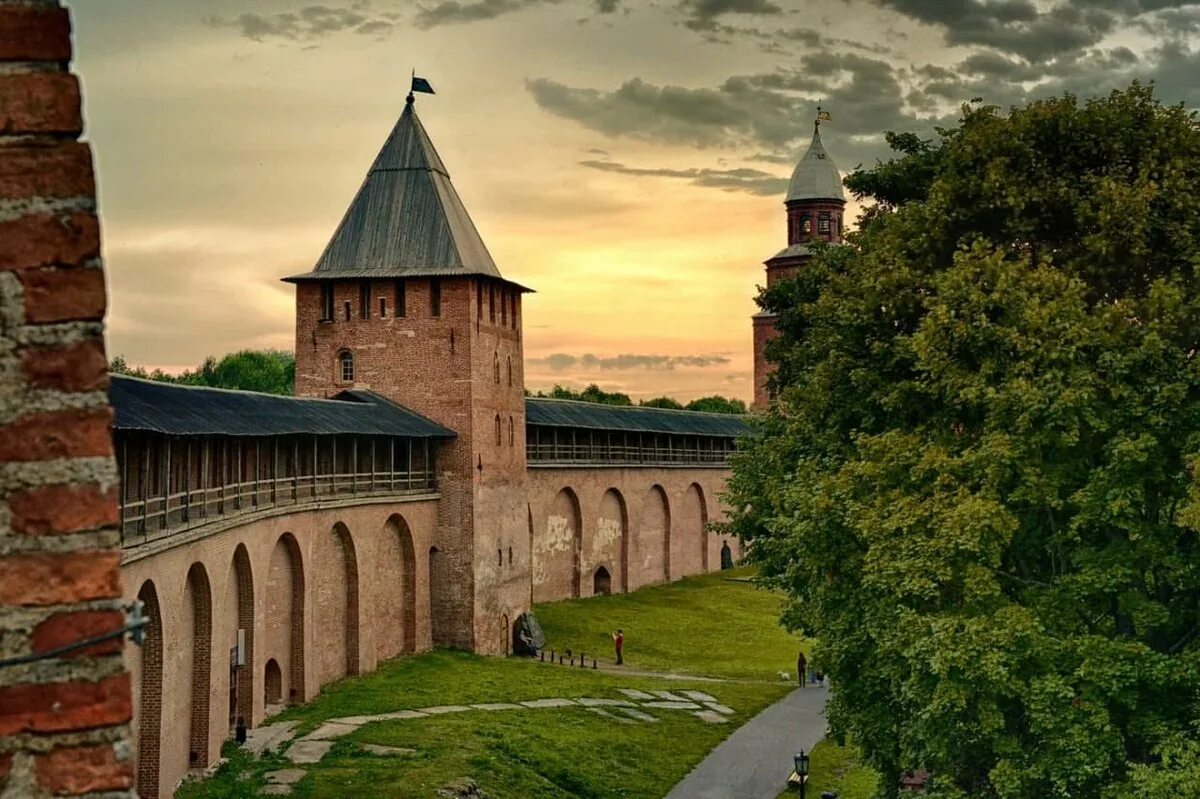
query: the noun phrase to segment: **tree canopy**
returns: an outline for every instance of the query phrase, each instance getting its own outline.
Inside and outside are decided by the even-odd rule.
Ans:
[[[670,409],[720,413],[747,414],[747,407],[742,400],[714,395],[693,400],[685,404],[673,398],[665,396],[656,398],[640,400],[637,406]],[[590,384],[580,392],[557,384],[548,392],[539,391],[531,395],[536,397],[562,399],[625,406],[631,406],[635,404],[629,395],[621,392],[609,392],[602,389],[596,384]]]
[[[292,353],[279,350],[243,350],[228,354],[219,359],[209,355],[196,370],[189,370],[177,375],[170,375],[158,369],[149,372],[143,368],[130,366],[122,356],[115,357],[110,364],[110,372],[166,382],[289,395],[294,393],[295,360]]]
[[[1010,111],[974,104],[934,141],[892,136],[897,157],[851,176],[846,183],[860,198],[879,201],[843,247],[824,247],[800,273],[764,292],[759,304],[778,315],[779,336],[771,345],[774,405],[736,456],[727,500],[735,509],[728,527],[747,539],[764,581],[790,594],[784,622],[814,638],[814,666],[833,678],[829,724],[856,740],[890,798],[904,769],[931,771],[931,797],[1150,799],[1200,794],[1200,365],[1195,357],[1200,333],[1200,125],[1185,109],[1158,104],[1150,87],[1138,86],[1084,103],[1069,95]]]

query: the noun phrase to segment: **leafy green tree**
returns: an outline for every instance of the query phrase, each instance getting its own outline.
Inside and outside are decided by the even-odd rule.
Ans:
[[[639,401],[640,406],[647,407],[678,410],[683,410],[685,405],[674,399],[666,396]]]
[[[538,392],[535,396],[597,403],[602,404],[627,406],[634,404],[627,394],[616,392],[607,392],[601,389],[595,384],[589,384],[581,393],[556,384],[549,393]]]
[[[739,399],[725,397],[716,395],[691,400],[686,406],[686,410],[714,413],[739,414],[747,414],[747,407],[745,402]]]
[[[854,738],[891,798],[903,769],[932,771],[931,797],[1155,799],[1196,794],[1200,704],[1200,290],[1200,124],[1180,107],[1162,107],[1148,87],[1137,86],[1084,104],[1067,95],[1003,114],[991,107],[968,105],[958,126],[919,146],[906,139],[898,157],[847,181],[862,198],[883,200],[845,247],[825,247],[799,275],[767,290],[760,304],[778,314],[780,335],[768,350],[779,368],[772,388],[777,401],[735,459],[727,500],[736,511],[728,527],[746,538],[765,582],[789,592],[785,623],[815,638],[814,665],[833,678],[829,724]]]
[[[148,373],[144,368],[130,366],[122,356],[118,356],[110,362],[110,372],[172,383],[205,386],[288,395],[294,394],[295,359],[291,353],[278,350],[243,350],[223,356],[220,360],[210,356],[195,370],[186,371],[176,376],[167,374],[158,369]]]

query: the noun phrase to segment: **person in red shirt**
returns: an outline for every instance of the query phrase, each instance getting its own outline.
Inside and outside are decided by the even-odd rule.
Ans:
[[[616,658],[616,665],[623,665],[623,631],[619,628],[613,636]]]

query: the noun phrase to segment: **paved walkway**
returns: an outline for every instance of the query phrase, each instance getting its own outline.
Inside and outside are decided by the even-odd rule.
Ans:
[[[810,750],[823,736],[826,726],[823,712],[828,688],[807,686],[795,690],[744,725],[718,746],[667,795],[666,799],[774,799],[786,788],[786,780],[793,767],[793,755],[801,749]]]

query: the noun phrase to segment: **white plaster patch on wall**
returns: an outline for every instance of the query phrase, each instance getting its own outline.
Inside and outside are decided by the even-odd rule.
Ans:
[[[567,517],[563,516],[550,515],[547,519],[545,535],[534,540],[534,556],[532,560],[533,584],[545,584],[550,578],[548,557],[556,553],[571,552],[574,545],[574,532],[571,527],[571,520]]]

